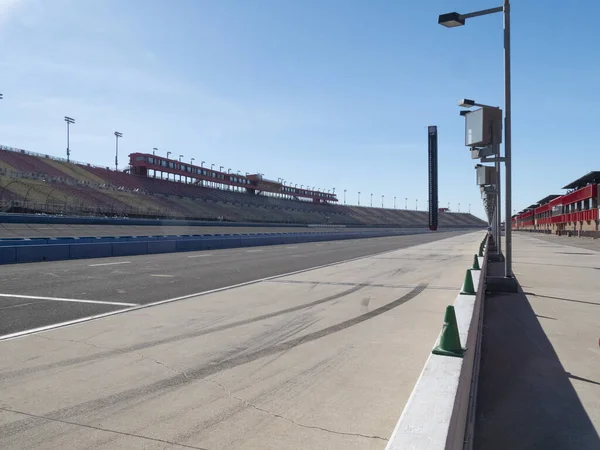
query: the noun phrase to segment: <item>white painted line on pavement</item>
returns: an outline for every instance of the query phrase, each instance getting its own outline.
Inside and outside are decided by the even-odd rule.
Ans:
[[[297,246],[288,246],[284,248],[288,249],[294,249],[299,247]]]
[[[174,277],[173,275],[163,274],[150,274],[150,276],[155,277]]]
[[[193,255],[187,257],[189,258],[198,258],[212,256],[212,254],[201,254],[199,255]]]
[[[249,253],[256,252],[261,252],[264,250],[260,249],[255,249],[251,250],[247,250],[245,251]]]
[[[130,261],[123,261],[121,262],[102,263],[97,264],[93,264],[87,265],[90,267],[106,266],[115,265],[128,264],[132,262]]]
[[[38,302],[30,302],[26,303],[14,305],[4,307],[0,307],[0,310],[9,309],[14,308],[21,307],[33,304],[40,303]]]
[[[12,294],[0,294],[0,297],[9,298],[13,298],[32,299],[37,300],[58,301],[79,303],[100,304],[122,306],[139,306],[135,303],[117,302],[95,300],[74,299],[64,298],[60,298],[39,296],[35,296]]]

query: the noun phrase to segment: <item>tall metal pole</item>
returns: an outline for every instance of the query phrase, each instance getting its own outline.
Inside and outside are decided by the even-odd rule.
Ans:
[[[360,206],[360,196],[361,192],[359,190],[358,192],[358,206]]]
[[[116,143],[115,162],[115,170],[118,171],[118,141],[119,137],[122,137],[122,133],[115,131],[114,134],[116,139]]]
[[[67,162],[70,162],[70,158],[69,141],[69,127],[70,123],[71,122],[67,121],[67,157]]]
[[[498,254],[502,254],[501,241],[501,225],[502,217],[501,186],[502,188],[501,178],[500,145],[494,141],[495,164],[496,176],[496,191],[497,189],[496,198],[496,208],[497,236],[495,236],[495,242]],[[494,133],[494,137],[495,135],[498,133]]]
[[[505,114],[505,137],[504,141],[506,178],[505,179],[505,190],[506,194],[505,205],[505,244],[506,248],[505,253],[505,277],[512,277],[512,235],[510,217],[511,219],[512,201],[512,177],[511,144],[511,83],[510,50],[510,5],[509,0],[505,0],[503,9],[504,17],[504,60],[505,106],[504,110]]]

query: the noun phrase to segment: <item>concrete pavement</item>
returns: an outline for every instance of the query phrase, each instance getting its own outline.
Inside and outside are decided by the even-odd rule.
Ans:
[[[343,263],[109,317],[0,343],[0,389],[3,395],[0,411],[0,448],[175,449],[383,449],[440,330],[445,306],[453,302],[483,232],[456,236]]]
[[[513,242],[514,272],[521,288],[518,294],[493,294],[486,297],[481,368],[478,397],[475,448],[488,450],[523,449],[563,449],[594,450],[600,448],[600,354],[600,277],[600,254],[594,241],[582,239],[545,237],[538,239],[531,235],[516,233]],[[577,242],[577,247],[569,246],[570,242]]]

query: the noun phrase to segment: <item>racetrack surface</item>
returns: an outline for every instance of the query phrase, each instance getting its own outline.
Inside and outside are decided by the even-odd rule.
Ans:
[[[206,286],[224,270],[222,285],[241,276],[236,269],[252,272],[255,277],[371,253],[366,257],[198,295],[1,342],[0,375],[0,449],[167,449],[244,450],[383,449],[441,329],[446,305],[453,303],[483,232],[468,234],[450,233],[301,245],[264,248],[262,252],[245,254],[245,249],[227,250],[212,263],[219,268],[213,271],[209,259],[197,265],[191,255],[156,255],[157,260],[136,256],[144,263],[89,267],[85,262],[42,263],[29,266],[58,274],[58,282],[46,284],[69,294],[69,278],[57,268],[69,269],[102,285],[87,297],[135,302],[133,294],[111,295],[124,278],[112,270],[130,270],[138,282],[150,279],[150,274],[171,275],[175,280],[164,277],[148,291],[169,288]],[[179,272],[187,269],[175,260],[185,260],[191,268],[184,279]],[[73,293],[78,292],[87,282],[73,282]],[[14,266],[13,278],[28,265]],[[24,276],[17,285],[27,290]],[[62,301],[47,300],[53,306]]]

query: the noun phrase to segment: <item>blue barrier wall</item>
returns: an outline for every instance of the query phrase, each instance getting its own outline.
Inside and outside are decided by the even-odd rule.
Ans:
[[[321,232],[291,233],[259,233],[251,235],[199,235],[177,236],[108,237],[18,239],[0,239],[0,264],[64,260],[118,256],[127,256],[173,252],[178,252],[284,244],[336,240],[379,237],[429,233],[429,229],[413,229],[397,231],[386,230],[366,231]]]

